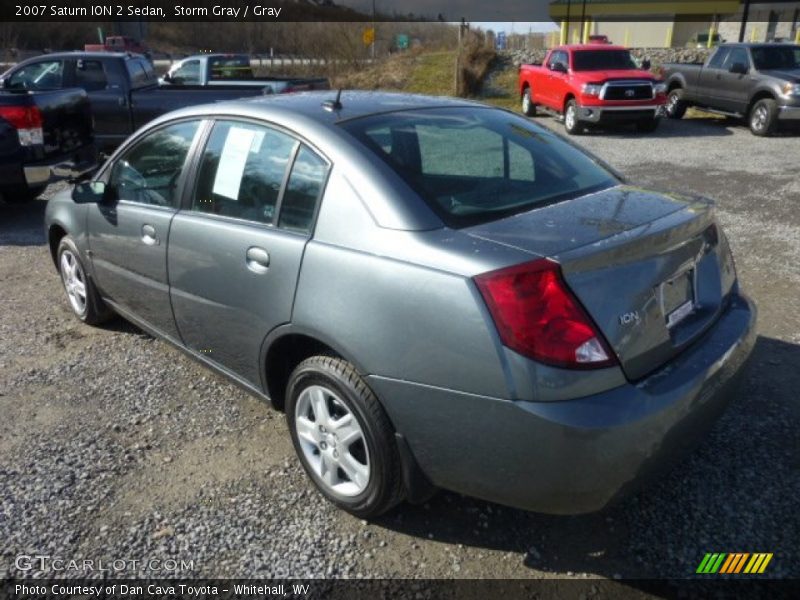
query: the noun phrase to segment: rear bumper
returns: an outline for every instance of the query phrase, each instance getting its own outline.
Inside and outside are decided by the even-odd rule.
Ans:
[[[75,177],[92,169],[96,164],[96,155],[94,145],[83,148],[67,158],[63,157],[24,165],[22,169],[25,181],[28,187],[42,186],[63,179]]]
[[[385,406],[397,430],[405,436],[422,471],[437,486],[492,501],[534,511],[557,514],[576,514],[597,511],[694,447],[741,387],[737,383],[755,342],[756,309],[745,297],[737,295],[712,329],[675,360],[640,382],[627,384],[596,395],[568,401],[552,402],[509,401],[371,376],[370,382]]]
[[[633,122],[645,119],[652,119],[660,117],[663,107],[661,104],[653,104],[649,105],[625,106],[581,106],[579,110],[579,120],[585,122],[597,124],[617,122]]]

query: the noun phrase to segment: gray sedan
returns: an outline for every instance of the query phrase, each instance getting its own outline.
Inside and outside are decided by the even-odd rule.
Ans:
[[[46,214],[46,234],[72,310],[84,323],[98,324],[116,313],[167,341],[284,411],[299,459],[320,492],[346,511],[364,517],[379,515],[404,499],[418,503],[439,487],[543,513],[580,513],[601,509],[663,463],[675,461],[693,446],[730,400],[755,339],[755,309],[739,288],[731,251],[708,200],[646,191],[628,184],[601,161],[518,115],[472,102],[396,94],[347,92],[303,94],[194,107],[165,115],[130,137],[91,180],[50,200]]]

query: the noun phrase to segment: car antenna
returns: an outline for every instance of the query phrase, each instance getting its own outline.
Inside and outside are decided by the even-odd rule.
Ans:
[[[324,109],[331,111],[340,111],[343,107],[340,101],[341,96],[342,92],[342,88],[339,88],[336,97],[333,101],[329,100],[324,102],[323,105]]]

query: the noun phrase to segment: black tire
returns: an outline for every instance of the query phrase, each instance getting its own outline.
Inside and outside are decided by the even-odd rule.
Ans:
[[[638,132],[648,133],[656,131],[660,123],[660,119],[656,118],[646,119],[641,120],[636,123],[636,128]]]
[[[300,363],[290,375],[286,396],[286,417],[295,450],[306,472],[320,492],[338,507],[360,518],[373,518],[390,510],[404,499],[401,464],[393,428],[385,412],[374,394],[350,363],[342,359],[329,356],[313,356]],[[320,386],[332,392],[335,396],[355,418],[362,431],[368,459],[369,479],[364,490],[356,495],[346,496],[336,493],[316,472],[310,463],[298,437],[297,418],[296,412],[302,392],[312,386]]]
[[[526,87],[523,92],[521,108],[522,112],[525,116],[531,117],[535,117],[537,112],[536,105],[532,102],[530,92],[530,88]]]
[[[57,266],[65,291],[69,305],[76,317],[90,325],[98,325],[113,317],[113,312],[102,300],[92,280],[88,275],[80,254],[73,240],[67,235],[60,240],[57,253]],[[66,253],[76,262],[81,274],[80,278],[84,287],[84,301],[82,307],[74,301],[70,294],[67,281],[68,277],[64,272],[65,268],[63,262]]]
[[[765,98],[758,101],[752,106],[748,116],[748,124],[751,131],[754,135],[763,137],[772,135],[775,131],[777,127],[777,117],[778,113],[777,104],[772,98]]]
[[[578,113],[579,105],[573,98],[567,102],[564,113],[564,123],[566,132],[571,135],[580,135],[584,133],[585,128],[583,123],[578,118]],[[574,120],[570,115],[570,111],[574,111]]]
[[[6,203],[13,204],[22,204],[31,202],[38,198],[48,186],[40,186],[29,188],[26,186],[14,186],[1,189],[2,198]]]
[[[683,89],[679,88],[675,88],[669,92],[665,109],[666,115],[672,119],[680,119],[685,115],[688,105],[683,99]]]

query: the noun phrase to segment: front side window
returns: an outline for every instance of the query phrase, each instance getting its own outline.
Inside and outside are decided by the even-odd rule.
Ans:
[[[269,224],[273,223],[281,190],[288,166],[298,143],[291,137],[281,132],[264,126],[241,122],[220,121],[215,124],[202,158],[192,206],[193,210]]]
[[[118,199],[145,204],[166,207],[177,207],[179,200],[177,194],[177,183],[193,140],[199,125],[199,121],[189,121],[164,127],[151,133],[122,155],[114,165],[109,182]]]
[[[200,62],[197,60],[191,60],[184,63],[172,73],[172,79],[177,83],[187,85],[200,84]]]
[[[440,108],[413,110],[372,116],[345,122],[341,126],[394,169],[428,204],[449,227],[462,227],[494,220],[539,206],[604,189],[618,183],[614,176],[588,156],[551,133],[534,127],[527,120],[499,110],[479,108]]]
[[[131,59],[126,62],[126,67],[128,71],[132,87],[137,88],[150,85],[156,82],[155,72],[149,62],[143,59]]]
[[[47,89],[61,89],[63,82],[63,77],[64,63],[60,60],[51,60],[33,63],[22,68],[17,71],[9,78],[8,87],[12,89],[46,90]]]

